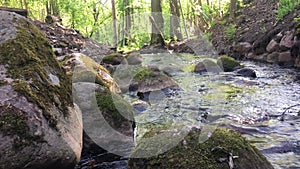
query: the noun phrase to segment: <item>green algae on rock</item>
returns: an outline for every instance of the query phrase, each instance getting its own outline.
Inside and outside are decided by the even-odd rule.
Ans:
[[[163,90],[169,88],[179,88],[178,84],[170,77],[165,74],[164,74],[158,70],[153,70],[149,68],[140,67],[142,68],[135,74],[132,84],[138,84],[138,92],[143,93],[147,93],[147,92]]]
[[[56,103],[56,96],[60,101],[59,106],[64,113],[68,112],[65,108],[72,105],[71,92],[71,85],[70,81],[59,64],[55,57],[50,44],[39,30],[25,19],[20,19],[18,22],[16,37],[7,41],[0,45],[0,63],[7,66],[7,77],[18,80],[12,82],[15,90],[25,95],[27,99],[38,104],[45,112],[44,116],[50,121],[56,122],[55,117],[51,116],[47,107]],[[58,83],[53,81],[52,77],[61,79]],[[55,124],[53,124],[54,128]]]
[[[234,168],[268,169],[273,169],[272,165],[268,162],[264,156],[243,137],[238,132],[223,128],[218,128],[214,131],[209,139],[204,142],[199,142],[199,137],[201,130],[193,127],[188,133],[181,142],[169,150],[153,157],[143,158],[131,158],[129,161],[129,168],[134,169],[150,169],[154,168],[175,169],[179,169],[183,168],[188,169],[192,169],[196,168],[201,169],[214,169],[229,168],[228,160],[230,156],[236,156],[233,160]],[[147,151],[151,152],[151,149],[157,149],[157,147],[153,147],[153,145],[159,146],[160,145],[168,144],[168,142],[164,143],[161,138],[161,143],[153,142],[147,142],[148,145],[142,142],[138,143],[135,150],[132,155],[134,157],[141,151]],[[150,131],[153,134],[145,134],[145,136],[150,138],[157,134]],[[160,132],[169,132],[167,130]],[[223,160],[224,158],[224,162],[220,162]]]
[[[225,55],[221,56],[220,56],[217,61],[217,64],[222,67],[225,72],[229,72],[235,70],[235,68],[239,67],[240,65],[238,61],[237,61],[233,58],[229,56]]]
[[[124,123],[128,122],[129,121],[133,121],[133,110],[131,105],[123,98],[120,95],[112,93],[108,91],[102,93],[98,92],[96,94],[97,103],[99,107],[103,112],[102,113],[104,117],[108,122],[110,125],[117,129],[119,129],[125,126]]]
[[[115,81],[111,76],[108,70],[104,68],[104,67],[97,63],[92,59],[85,55],[80,53],[74,53],[71,55],[65,56],[65,57],[61,59],[61,62],[68,75],[72,77],[72,81],[73,83],[80,82],[88,82],[98,84],[107,88],[112,92],[115,93],[120,93],[120,90],[118,85]]]
[[[114,53],[107,55],[103,57],[102,62],[108,64],[114,65],[118,65],[122,63],[124,60],[125,59],[121,54],[117,53]]]

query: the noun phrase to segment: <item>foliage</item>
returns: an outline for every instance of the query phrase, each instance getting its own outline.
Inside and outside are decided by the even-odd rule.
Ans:
[[[44,20],[49,10],[48,9],[45,4],[54,3],[56,12],[62,19],[62,25],[67,28],[73,28],[77,30],[86,37],[91,37],[100,42],[106,44],[111,45],[113,44],[112,11],[111,1],[105,0],[67,0],[63,1],[57,0],[26,0],[22,1],[16,0],[0,0],[0,6],[14,7],[19,8],[24,8],[28,9],[30,18],[40,20]],[[151,0],[128,0],[128,4],[126,5],[124,0],[120,1],[115,0],[116,4],[117,16],[118,42],[118,47],[121,47],[127,50],[140,48],[150,41],[151,22],[149,22],[149,17],[151,9]],[[181,0],[179,6],[181,6],[180,13],[180,31],[185,39],[188,35],[193,37],[193,33],[197,34],[197,28],[205,32],[221,18],[226,9],[226,6],[231,0],[210,0],[210,5],[203,1],[201,5],[198,1]],[[170,41],[170,11],[169,0],[162,0],[162,9],[164,21],[164,26],[163,35],[166,42]],[[130,10],[131,25],[129,31],[129,36],[125,33],[126,15]],[[128,43],[124,41],[128,38]]]
[[[300,0],[280,0],[278,4],[278,10],[275,11],[277,15],[277,19],[279,20],[281,19],[290,12],[292,12],[295,8],[296,6],[300,5]]]
[[[212,33],[210,32],[208,32],[204,34],[204,38],[209,41],[211,39],[212,35]]]
[[[228,40],[233,40],[235,37],[236,29],[236,25],[235,24],[231,24],[225,27],[225,35]]]

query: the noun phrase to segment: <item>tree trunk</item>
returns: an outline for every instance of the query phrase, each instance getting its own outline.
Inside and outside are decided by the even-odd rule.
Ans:
[[[99,18],[100,13],[99,8],[98,10],[96,3],[93,8],[93,15],[94,21],[93,28],[89,36],[90,37],[92,37],[94,33],[95,29],[96,25],[97,26]]]
[[[234,19],[235,17],[236,4],[236,0],[230,0],[230,18]]]
[[[131,11],[130,4],[129,0],[124,0],[125,14],[125,45],[129,45],[130,36],[131,22],[131,15],[130,17]]]
[[[170,15],[171,13],[170,20],[170,37],[173,42],[177,36],[177,40],[182,40],[182,35],[180,29],[180,15],[178,1],[176,0],[170,0]]]
[[[111,0],[112,6],[112,11],[113,23],[113,27],[114,41],[113,47],[115,47],[116,49],[118,42],[117,30],[116,11],[115,4],[115,0]]]
[[[178,1],[179,3],[179,8],[181,12],[183,22],[184,26],[184,28],[187,38],[189,38],[188,32],[186,27],[186,23],[184,18],[184,14],[182,8],[182,6],[180,0]]]
[[[46,3],[46,7],[47,15],[61,16],[60,15],[59,6],[57,0],[52,0],[44,2]],[[25,1],[24,2],[25,4]]]
[[[162,32],[164,27],[164,23],[162,15],[162,11],[161,0],[151,0],[151,9],[152,15],[150,18],[150,20],[152,24],[151,40],[151,44],[153,44],[160,43],[163,47],[165,44]]]

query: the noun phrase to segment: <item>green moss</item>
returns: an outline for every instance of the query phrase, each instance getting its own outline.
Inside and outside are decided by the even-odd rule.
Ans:
[[[130,120],[127,119],[133,119],[133,110],[130,104],[119,95],[117,94],[112,93],[108,91],[104,92],[104,93],[97,91],[96,94],[97,103],[100,109],[103,113],[104,118],[106,119],[111,126],[115,126],[116,128],[120,128],[123,123]]]
[[[0,80],[0,86],[2,86],[6,84],[8,83],[2,80]]]
[[[217,128],[209,139],[203,143],[199,143],[199,136],[201,131],[197,129],[190,131],[187,136],[185,136],[184,140],[168,151],[156,156],[142,159],[132,158],[129,161],[129,166],[133,169],[143,167],[149,169],[154,168],[175,169],[184,168],[191,169],[195,168],[202,169],[215,169],[222,168],[226,169],[229,168],[228,163],[224,162],[224,163],[217,162],[221,158],[227,158],[230,152],[235,156],[239,156],[239,158],[234,160],[234,164],[236,165],[236,168],[257,168],[258,165],[262,168],[272,168],[269,162],[261,155],[257,149],[252,146],[238,133],[231,130],[226,129],[222,128]],[[133,154],[134,157],[135,153],[139,153],[139,149],[147,147],[146,151],[151,151],[151,149],[157,149],[157,146],[168,144],[160,141],[155,140],[149,143],[149,139],[145,145],[142,141],[138,144],[134,153]]]
[[[10,105],[3,105],[5,106],[0,106],[0,129],[1,133],[5,136],[14,136],[14,148],[18,149],[31,144],[35,142],[44,142],[43,135],[39,136],[36,136],[32,135],[26,121],[25,112],[22,111]]]
[[[25,19],[20,19],[15,21],[19,25],[17,28],[17,34],[15,38],[11,39],[0,45],[0,63],[7,65],[7,76],[15,80],[13,84],[14,89],[19,93],[25,96],[29,101],[37,104],[40,108],[44,110],[43,113],[44,117],[49,121],[52,126],[56,126],[56,118],[51,113],[50,107],[54,105],[58,107],[65,116],[67,111],[68,113],[67,107],[72,105],[71,90],[71,81],[55,58],[52,48],[50,44],[42,33],[33,25]],[[49,75],[50,73],[57,76],[60,81],[60,86],[54,85],[50,82]],[[56,102],[58,98],[59,103]]]
[[[194,59],[198,59],[202,56],[199,56],[194,54],[184,53],[180,53],[176,55],[180,56],[180,58],[189,60]]]
[[[112,64],[116,63],[118,61],[122,61],[118,59],[121,57],[123,57],[118,53],[114,53],[103,57],[102,61],[103,63]]]
[[[119,56],[119,54],[117,53],[112,53],[112,54],[104,56],[103,58],[103,62],[105,60],[110,60],[114,59],[114,58]]]
[[[236,86],[228,86],[230,87],[226,90],[225,91],[226,95],[227,93],[226,99],[229,100],[230,100],[237,97],[237,95],[243,92],[244,91],[240,88]]]
[[[84,64],[84,66],[77,66],[76,69],[74,69],[75,65],[70,65],[73,66],[72,77],[73,83],[76,82],[89,82],[98,84],[107,88],[108,90],[110,87],[110,86],[114,85],[118,86],[115,84],[111,84],[115,82],[113,81],[106,80],[98,73],[101,71],[105,73],[110,75],[109,71],[102,66],[97,63],[92,59],[84,55],[82,55],[81,54],[80,59]]]
[[[225,72],[233,71],[236,67],[240,66],[239,62],[237,61],[233,58],[229,56],[225,55],[221,56],[220,56],[217,61],[217,64],[223,68]]]
[[[152,76],[153,75],[153,71],[150,69],[146,68],[142,68],[142,69],[138,71],[138,73],[134,76],[134,80],[138,81],[138,82],[149,76]]]
[[[193,72],[194,71],[196,66],[194,65],[186,65],[180,69],[182,69],[182,71],[189,73],[189,72]]]

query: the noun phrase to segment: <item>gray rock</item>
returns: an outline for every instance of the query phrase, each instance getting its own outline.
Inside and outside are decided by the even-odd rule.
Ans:
[[[27,19],[16,14],[0,11],[0,32],[6,32],[6,36],[1,36],[0,45],[0,143],[0,168],[40,168],[49,169],[56,168],[73,169],[75,165],[79,160],[82,146],[82,125],[81,112],[78,107],[73,103],[71,95],[72,91],[72,86],[71,82],[55,58],[51,45],[40,31]]]
[[[251,59],[253,59],[257,56],[252,52],[251,52],[247,54],[246,57],[246,58]]]
[[[293,46],[294,34],[292,31],[289,31],[285,32],[285,33],[282,39],[281,40],[279,45],[280,47],[285,49],[286,48],[291,48]]]
[[[245,55],[250,52],[251,48],[252,50],[252,45],[248,42],[241,42],[236,45],[234,50],[240,54],[241,55]]]
[[[287,52],[283,52],[279,54],[278,58],[278,62],[281,63],[286,63],[294,61],[293,60],[291,56],[291,55],[290,51],[285,51]]]
[[[263,53],[263,54],[255,56],[254,59],[255,60],[263,62],[267,61],[267,58],[268,54],[267,53]]]
[[[143,60],[142,57],[138,56],[130,56],[132,57],[127,57],[127,61],[129,65],[137,65],[141,64]]]
[[[194,72],[197,73],[206,73],[204,72],[218,73],[223,71],[221,67],[216,63],[213,61],[209,59],[206,59],[198,63],[195,67]]]
[[[270,63],[277,63],[278,61],[279,53],[278,52],[274,52],[268,55],[267,56],[267,62]]]
[[[237,74],[244,77],[249,77],[256,78],[257,76],[256,77],[256,73],[253,69],[247,68],[243,68],[238,70],[237,69]]]
[[[274,51],[278,50],[279,44],[280,43],[277,43],[273,38],[267,46],[266,49],[269,53],[275,52]]]

